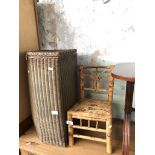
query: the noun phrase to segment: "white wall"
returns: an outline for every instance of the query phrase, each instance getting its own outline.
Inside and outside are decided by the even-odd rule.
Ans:
[[[132,11],[133,5],[133,0],[111,0],[107,3],[104,3],[104,0],[39,0],[43,3],[38,4],[38,10],[40,25],[40,31],[42,38],[42,49],[52,49],[56,48],[60,49],[69,48],[76,48],[78,52],[78,64],[108,64],[122,62],[134,62],[134,38],[135,29],[134,24],[134,15]],[[123,118],[123,114],[125,95],[125,89],[126,83],[115,79],[115,85],[113,107],[113,117]],[[134,116],[131,117],[134,119]]]

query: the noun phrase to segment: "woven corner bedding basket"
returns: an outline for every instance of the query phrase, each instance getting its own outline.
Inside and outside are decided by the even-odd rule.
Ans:
[[[28,52],[26,53],[28,76],[31,107],[32,115],[35,128],[36,128],[37,134],[42,142],[49,144],[54,144],[60,146],[66,146],[67,142],[67,127],[66,123],[67,117],[67,111],[76,101],[76,80],[77,74],[76,76],[77,70],[77,53],[75,49],[70,50],[59,50],[37,51]]]

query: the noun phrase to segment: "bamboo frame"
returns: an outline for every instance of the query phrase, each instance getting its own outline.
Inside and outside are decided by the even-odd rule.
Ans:
[[[72,125],[68,125],[68,132],[69,136],[68,134],[69,138],[69,146],[75,145],[74,144],[74,139],[73,134],[74,136],[74,130]],[[73,121],[72,116],[72,114],[71,113],[67,113],[67,117],[68,121]]]
[[[95,128],[88,126],[89,127],[85,126],[73,125],[72,127],[77,129],[81,129],[86,130],[93,131],[106,133],[106,130],[104,129],[99,128]]]
[[[88,120],[88,126],[90,129],[90,120]]]
[[[93,68],[100,68],[109,69],[109,66],[83,66],[84,69]]]
[[[109,80],[109,84],[108,93],[108,100],[111,104],[112,103],[113,97],[114,81],[114,79],[110,73]],[[111,65],[110,68],[110,72],[111,73],[114,67],[114,65]]]
[[[72,115],[72,118],[79,119],[83,119],[92,121],[96,121],[105,122],[105,121],[102,117],[101,119],[92,117],[91,116],[87,118],[78,116],[79,115]]]
[[[80,119],[80,126],[82,126],[82,119]]]
[[[98,121],[96,121],[96,129],[98,129]]]
[[[80,125],[74,125],[71,127],[78,129],[88,130],[93,131],[106,133],[106,130],[98,127],[98,123],[99,121],[95,121],[96,123],[95,127],[91,127],[90,124],[90,120],[85,119],[81,119],[80,117],[79,121],[80,119]],[[87,126],[82,126],[82,120],[87,120],[88,122]],[[94,121],[93,119],[92,121]],[[100,121],[100,122],[101,122],[102,121]]]
[[[78,138],[91,140],[95,141],[102,142],[106,143],[107,147],[107,153],[112,153],[112,118],[107,118],[97,117],[97,115],[95,119],[94,115],[91,115],[90,113],[89,117],[85,117],[80,114],[83,111],[81,111],[78,113],[74,113],[74,110],[72,111],[71,109],[70,113],[72,113],[73,111],[73,115],[68,115],[68,120],[72,120],[73,118],[78,119],[80,120],[80,121],[79,125],[74,125],[70,126],[69,124],[69,143],[70,147],[74,142],[74,138]],[[110,67],[104,66],[80,66],[80,98],[82,101],[81,103],[85,101],[86,100],[82,100],[85,99],[85,91],[89,91],[87,90],[98,92],[103,92],[107,93],[108,99],[109,100],[105,102],[112,103],[113,95],[114,78],[111,75],[112,70],[114,67],[112,64]],[[90,69],[93,68],[95,69],[95,76],[93,72],[93,74],[95,78],[92,78],[92,75],[86,75],[89,76],[93,80],[92,83],[93,88],[88,88],[84,87],[84,69]],[[83,135],[78,134],[74,134],[74,129],[79,129],[97,132],[106,133],[106,136],[104,140],[104,138],[100,138]],[[104,72],[97,73],[99,68],[106,69],[108,69],[110,73],[108,80],[108,83],[109,85],[108,89],[104,89],[100,88],[100,81],[101,77],[103,80],[104,76],[100,75],[100,74]],[[106,127],[105,129],[99,128],[99,120],[100,122],[104,122],[106,123]],[[88,122],[87,126],[83,126],[82,120],[87,120]],[[95,127],[92,127],[90,123],[91,121],[95,121],[96,122]],[[83,114],[85,111],[84,109]],[[70,118],[71,116],[72,118]],[[86,105],[87,107],[87,104]]]
[[[107,149],[107,153],[112,153],[112,120],[110,119],[106,121],[106,137]]]
[[[88,120],[88,126],[82,126],[82,120],[84,119],[79,119],[80,121],[80,125],[73,125],[72,128],[75,129],[90,130],[88,131],[100,132],[105,133],[108,131],[105,129],[98,128],[98,121],[96,121],[96,126],[94,127],[90,127],[90,120]],[[77,134],[73,134],[73,138],[79,138],[92,140],[102,142],[106,142],[106,139],[93,137],[89,136],[81,135]]]
[[[108,91],[105,89],[99,89],[98,87],[98,92],[103,92],[107,93]],[[96,91],[94,90],[96,89],[90,88],[84,88],[84,90]]]
[[[86,139],[94,141],[102,142],[106,142],[106,139],[94,137],[82,135],[78,134],[74,134],[73,137],[75,138]]]
[[[114,67],[114,65],[109,66],[111,67],[105,66],[82,66],[81,64],[80,69],[80,98],[83,99],[84,99],[85,93],[84,91],[88,91],[103,92],[108,94],[108,101],[111,102],[112,102],[113,97],[113,93],[114,79],[111,74],[112,71]],[[93,88],[88,88],[84,87],[84,69],[92,69],[90,68],[95,68],[96,70],[95,79],[93,81]],[[99,68],[106,69],[108,69],[110,73],[108,81],[109,81],[109,85],[108,90],[100,88],[100,84],[99,81],[100,81],[99,77],[100,77],[98,71]],[[103,79],[103,75],[101,78],[102,79]]]

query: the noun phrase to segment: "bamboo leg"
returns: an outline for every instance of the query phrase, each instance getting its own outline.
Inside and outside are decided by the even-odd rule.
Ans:
[[[88,127],[90,127],[90,120],[88,120]]]
[[[107,149],[107,153],[112,153],[112,120],[110,119],[111,120],[107,120],[106,123],[106,137]]]
[[[96,121],[96,130],[98,127],[98,121]]]
[[[74,144],[74,140],[73,133],[74,135],[74,130],[72,126],[73,125],[68,125],[68,129],[69,141],[69,146],[75,145]],[[68,119],[69,121],[73,121],[72,116],[69,112],[68,114]]]
[[[80,119],[80,126],[82,126],[82,119]]]

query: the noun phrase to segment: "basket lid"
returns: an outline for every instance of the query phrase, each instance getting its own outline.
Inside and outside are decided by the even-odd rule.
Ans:
[[[44,50],[30,51],[26,52],[26,57],[34,58],[39,57],[59,57],[72,55],[77,54],[77,50],[75,49],[62,49],[58,50]]]

